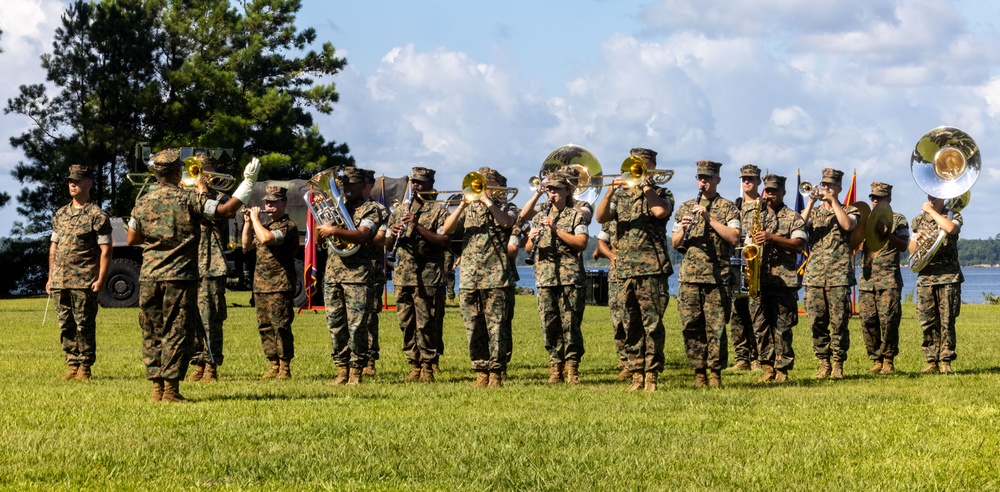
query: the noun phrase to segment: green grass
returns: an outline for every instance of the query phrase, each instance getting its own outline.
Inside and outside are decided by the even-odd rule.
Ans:
[[[226,326],[226,359],[217,385],[184,383],[181,388],[192,404],[151,404],[140,356],[140,336],[135,309],[101,310],[98,319],[98,357],[93,380],[81,383],[57,381],[64,368],[52,309],[41,327],[45,298],[0,300],[0,489],[186,489],[190,488],[451,490],[455,489],[612,490],[768,489],[793,490],[939,490],[1000,488],[994,465],[1000,450],[998,432],[998,352],[993,329],[1000,307],[965,304],[959,323],[957,375],[917,376],[922,360],[913,304],[904,305],[898,376],[870,376],[858,321],[851,320],[852,346],[844,381],[816,381],[807,319],[802,315],[794,336],[798,362],[789,385],[755,385],[756,374],[725,375],[723,391],[694,390],[681,343],[675,303],[667,309],[667,367],[657,394],[625,393],[626,384],[613,379],[614,354],[607,308],[588,306],[584,328],[587,351],[581,366],[583,384],[577,387],[546,385],[547,365],[533,297],[518,297],[511,378],[501,390],[474,390],[459,311],[449,306],[445,323],[446,352],[437,384],[403,383],[408,368],[399,348],[401,342],[394,311],[382,313],[382,356],[378,375],[355,389],[328,385],[334,374],[324,315],[302,312],[295,319],[296,354],[291,382],[258,380],[265,368],[251,307],[232,307]],[[231,293],[230,302],[247,304],[247,293]]]

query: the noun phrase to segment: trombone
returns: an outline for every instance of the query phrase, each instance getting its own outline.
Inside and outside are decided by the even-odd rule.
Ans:
[[[189,188],[194,186],[203,176],[208,187],[219,191],[229,191],[235,183],[235,179],[232,175],[208,171],[204,171],[201,161],[194,156],[183,159],[183,165],[181,185]],[[130,182],[139,188],[139,196],[143,195],[146,188],[154,185],[158,182],[153,169],[152,159],[147,164],[150,171],[145,173],[131,172],[126,175]]]
[[[591,179],[598,180],[602,180],[609,177],[613,182],[607,183],[588,184],[589,187],[601,187],[614,185],[613,179],[621,178],[625,181],[627,188],[633,188],[641,184],[649,179],[654,185],[662,185],[668,183],[674,175],[674,171],[667,169],[648,169],[645,163],[641,158],[634,156],[630,156],[623,161],[620,170],[620,174],[600,175],[591,176]]]
[[[518,194],[518,188],[506,187],[488,186],[485,176],[477,171],[474,171],[467,174],[463,179],[461,191],[449,190],[443,191],[435,190],[417,193],[421,198],[430,201],[437,201],[450,204],[454,202],[454,195],[461,195],[466,202],[478,201],[488,192],[494,199],[508,201],[513,199]],[[445,200],[439,200],[435,197],[441,194],[449,195],[449,198]]]

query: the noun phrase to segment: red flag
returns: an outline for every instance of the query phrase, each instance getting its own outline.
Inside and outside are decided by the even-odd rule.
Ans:
[[[315,218],[310,210],[307,207],[306,232],[306,241],[304,255],[304,268],[303,277],[304,287],[307,297],[307,308],[312,309],[312,298],[316,291],[317,268],[316,267],[316,249]]]
[[[857,175],[855,170],[852,177],[852,181],[844,200],[844,205],[849,205],[857,201],[856,196],[856,181]]]

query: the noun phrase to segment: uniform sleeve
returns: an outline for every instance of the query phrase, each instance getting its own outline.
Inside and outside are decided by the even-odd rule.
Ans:
[[[793,239],[802,239],[808,242],[809,236],[805,226],[805,222],[798,213],[794,212],[790,215],[792,219],[790,238]]]
[[[741,223],[739,210],[734,205],[730,203],[728,213],[726,219],[726,223],[728,227],[740,230],[741,228]]]
[[[671,232],[675,233],[684,229],[681,223],[682,219],[689,214],[689,210],[691,207],[688,202],[684,202],[679,208],[676,212],[675,216],[674,224]]]
[[[94,228],[98,235],[97,242],[100,245],[112,243],[112,227],[108,215],[102,211],[98,215],[95,220]]]
[[[382,223],[381,216],[376,206],[369,206],[364,212],[359,222],[358,227],[366,227],[374,232],[378,230]]]
[[[50,242],[58,243],[59,239],[59,234],[57,230],[56,219],[58,214],[58,210],[55,216],[53,216],[52,223],[52,232],[50,238]]]
[[[909,225],[905,217],[900,214],[896,218],[896,223],[894,228],[893,233],[897,236],[904,239],[909,239],[910,233]]]

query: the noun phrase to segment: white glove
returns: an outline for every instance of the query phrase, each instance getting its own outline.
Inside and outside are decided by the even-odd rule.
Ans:
[[[249,182],[251,186],[256,183],[260,168],[260,161],[255,156],[247,165],[244,170],[243,176],[245,182]]]

